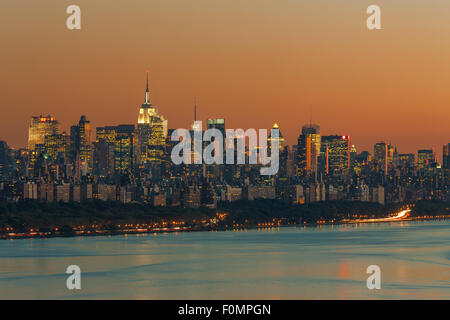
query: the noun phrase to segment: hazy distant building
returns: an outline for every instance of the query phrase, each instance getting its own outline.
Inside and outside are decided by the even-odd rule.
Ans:
[[[38,199],[38,185],[34,183],[30,182],[29,182],[22,184],[23,188],[23,198],[26,199]]]
[[[39,190],[40,200],[44,202],[53,202],[54,200],[55,191],[54,189],[55,185],[54,184],[50,182],[51,183],[41,183],[39,186]]]
[[[184,209],[185,208],[196,208],[200,207],[201,196],[200,189],[199,187],[195,186],[188,186],[183,192],[182,199]]]
[[[99,184],[94,187],[94,193],[96,198],[100,200],[107,201],[116,201],[117,197],[116,192],[116,187],[115,185],[103,184]]]
[[[240,187],[233,187],[229,185],[227,185],[226,188],[226,193],[225,198],[226,196],[226,201],[231,202],[235,201],[243,199],[242,198],[242,188]]]
[[[371,188],[371,192],[370,196],[371,202],[377,202],[380,204],[384,205],[385,203],[385,190],[383,186],[379,186],[377,187]]]
[[[129,189],[125,186],[121,186],[119,189],[119,201],[123,203],[130,203],[132,200],[132,192],[128,190]]]
[[[58,202],[69,202],[70,198],[70,184],[66,183],[64,183],[62,184],[56,185],[55,192],[55,200]]]
[[[275,199],[276,197],[275,187],[271,186],[257,185],[248,185],[246,189],[246,199],[248,200],[263,199]]]

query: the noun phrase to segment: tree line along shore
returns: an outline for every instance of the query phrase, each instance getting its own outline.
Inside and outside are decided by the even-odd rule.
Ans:
[[[171,231],[220,230],[249,227],[325,223],[338,223],[345,219],[378,218],[386,217],[403,209],[408,205],[412,208],[410,218],[416,218],[423,217],[432,218],[450,217],[450,202],[431,200],[423,200],[413,204],[397,203],[382,205],[377,203],[353,201],[324,201],[306,204],[292,204],[277,200],[260,199],[251,201],[241,200],[229,203],[221,203],[214,209],[205,207],[195,208],[167,207],[160,207],[137,203],[106,202],[99,200],[92,200],[80,203],[68,203],[58,202],[52,203],[29,200],[0,204],[0,236],[4,239],[21,233],[24,238],[28,234],[45,236],[64,235],[69,236],[79,234],[88,235],[97,234],[101,231],[107,234],[120,234],[126,231],[141,230],[150,232],[163,231]]]

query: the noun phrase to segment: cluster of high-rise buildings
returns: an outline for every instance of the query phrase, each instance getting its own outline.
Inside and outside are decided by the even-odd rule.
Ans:
[[[384,142],[375,143],[373,153],[365,151],[358,153],[348,135],[321,135],[319,126],[311,123],[303,126],[296,145],[290,146],[286,145],[280,130],[277,138],[280,152],[278,174],[271,176],[262,176],[259,170],[262,164],[251,164],[247,161],[243,164],[187,164],[175,165],[171,160],[171,151],[175,144],[170,138],[174,129],[168,129],[168,122],[151,103],[147,78],[144,103],[140,106],[136,123],[113,126],[96,127],[94,131],[89,120],[83,115],[68,133],[61,131],[59,122],[50,115],[32,117],[29,128],[27,148],[12,150],[5,141],[0,141],[0,200],[38,199],[42,201],[61,201],[65,202],[98,199],[109,201],[142,202],[160,206],[215,207],[219,201],[253,200],[259,198],[278,199],[296,203],[304,203],[326,200],[349,200],[370,201],[379,203],[413,201],[424,199],[450,200],[449,180],[450,164],[450,144],[443,146],[442,164],[437,159],[433,150],[418,150],[417,154],[400,154],[394,146]],[[226,119],[207,119],[207,129],[219,129],[225,138]],[[247,146],[245,151],[247,158],[253,151]],[[269,149],[274,138],[268,136]],[[226,145],[237,141],[224,141]],[[281,129],[275,123],[273,129]],[[194,132],[196,116],[194,111]]]

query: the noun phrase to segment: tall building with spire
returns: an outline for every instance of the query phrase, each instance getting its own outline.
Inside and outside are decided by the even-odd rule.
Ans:
[[[167,133],[167,120],[165,120],[163,116],[158,114],[156,106],[151,104],[150,100],[148,74],[147,72],[147,79],[144,104],[140,107],[137,124],[137,162],[141,165],[148,162],[155,163],[160,163],[163,157],[164,149]]]
[[[202,129],[197,122],[197,99],[195,96],[194,101],[194,121],[192,126],[192,130],[202,130]]]
[[[271,148],[273,143],[277,142],[279,147],[279,151],[280,153],[284,152],[285,146],[284,140],[285,142],[285,140],[279,128],[279,126],[276,122],[271,129],[278,130],[278,138],[272,138],[271,133],[269,134],[268,141],[268,146],[269,150],[273,149]]]

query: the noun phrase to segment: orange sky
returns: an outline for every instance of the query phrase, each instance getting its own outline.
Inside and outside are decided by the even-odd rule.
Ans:
[[[302,125],[308,122],[311,107],[314,122],[320,124],[322,134],[349,134],[358,151],[373,150],[373,143],[384,140],[398,146],[399,152],[414,152],[420,148],[434,148],[440,156],[442,145],[450,142],[450,2],[446,0],[400,0],[392,1],[370,0],[154,0],[69,0],[1,0],[0,5],[0,105],[3,115],[0,120],[0,138],[14,147],[25,147],[29,122],[32,115],[50,114],[59,120],[66,131],[83,113],[96,126],[136,122],[139,107],[144,98],[145,70],[150,69],[151,98],[169,122],[169,128],[189,127],[192,121],[194,96],[198,96],[198,116],[205,121],[210,117],[225,117],[229,128],[267,128],[277,121],[289,144],[295,143]],[[382,30],[370,31],[365,28],[366,9],[372,3],[382,7]],[[80,5],[82,12],[82,29],[77,31],[66,30],[66,7],[71,4]]]

